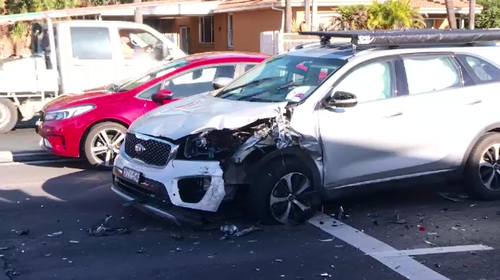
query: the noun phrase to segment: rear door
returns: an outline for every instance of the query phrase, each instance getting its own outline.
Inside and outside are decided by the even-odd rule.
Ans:
[[[458,167],[461,163],[461,156],[471,141],[471,135],[477,135],[480,123],[472,121],[471,117],[481,115],[484,108],[479,95],[470,87],[466,86],[470,77],[465,74],[452,53],[436,54],[414,54],[402,56],[402,61],[408,87],[407,95],[399,97],[411,100],[411,105],[404,112],[408,119],[407,125],[413,129],[409,132],[413,156],[417,159],[410,170],[406,170],[412,173],[437,172],[446,171]]]
[[[101,86],[113,82],[116,78],[116,72],[117,68],[116,61],[116,48],[110,35],[110,30],[108,27],[94,26],[70,26],[69,29],[71,45],[71,61],[68,73],[64,73],[70,78],[65,81],[65,92],[76,92]]]

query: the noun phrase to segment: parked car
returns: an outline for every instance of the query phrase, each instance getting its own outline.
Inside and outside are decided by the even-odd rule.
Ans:
[[[124,21],[77,20],[52,22],[51,18],[66,17],[82,12],[74,9],[70,11],[61,11],[61,14],[48,16],[42,12],[37,14],[30,13],[22,14],[0,15],[0,24],[12,24],[27,21],[31,22],[35,20],[46,21],[47,25],[42,28],[38,23],[32,25],[31,51],[33,56],[22,58],[0,59],[0,111],[2,115],[0,119],[0,134],[10,132],[19,120],[29,120],[49,102],[62,94],[81,92],[91,88],[140,74],[169,60],[185,57],[185,53],[167,37],[147,25]],[[131,53],[135,54],[131,57],[126,55]]]
[[[470,194],[486,199],[500,199],[500,112],[496,106],[500,99],[500,72],[498,48],[495,44],[474,42],[500,39],[500,31],[408,30],[385,32],[311,32],[322,37],[321,44],[300,47],[296,50],[273,56],[221,89],[182,100],[151,111],[135,121],[130,127],[113,169],[113,191],[127,201],[136,201],[136,206],[169,219],[178,224],[200,225],[225,202],[243,198],[251,217],[266,223],[296,223],[308,218],[322,201],[377,183],[406,182],[438,175],[440,179],[463,178]],[[329,37],[352,37],[352,44],[329,44]]]
[[[46,150],[65,157],[85,157],[91,165],[108,167],[112,166],[115,155],[119,150],[128,127],[134,120],[143,114],[161,105],[169,103],[178,99],[202,93],[223,85],[265,59],[267,55],[236,52],[214,52],[187,56],[165,64],[137,77],[125,80],[120,84],[113,84],[81,94],[63,96],[50,102],[43,108],[40,122],[36,132],[42,137],[40,145]]]

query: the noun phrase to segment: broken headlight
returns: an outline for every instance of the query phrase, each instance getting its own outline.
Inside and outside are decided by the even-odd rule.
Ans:
[[[243,143],[249,136],[243,136],[241,132],[236,132],[227,130],[215,131],[207,132],[187,137],[184,146],[184,157],[187,159],[215,159],[220,160],[231,156]]]

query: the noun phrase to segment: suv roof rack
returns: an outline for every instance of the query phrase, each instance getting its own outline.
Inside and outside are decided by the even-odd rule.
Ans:
[[[352,31],[309,31],[299,33],[302,35],[308,35],[319,36],[321,45],[330,45],[330,38],[350,38],[354,51],[357,46],[384,46],[391,47],[407,45],[430,44],[470,44],[482,42],[500,41],[500,30],[477,29],[473,30],[451,30],[429,29],[404,29],[400,30]]]

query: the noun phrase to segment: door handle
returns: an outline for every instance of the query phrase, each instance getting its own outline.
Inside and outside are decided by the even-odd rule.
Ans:
[[[475,105],[483,102],[481,101],[483,100],[477,100],[475,101],[474,101],[470,103],[466,104],[467,105]]]
[[[399,112],[389,115],[383,117],[385,118],[397,117],[402,115],[404,114],[402,112]]]

